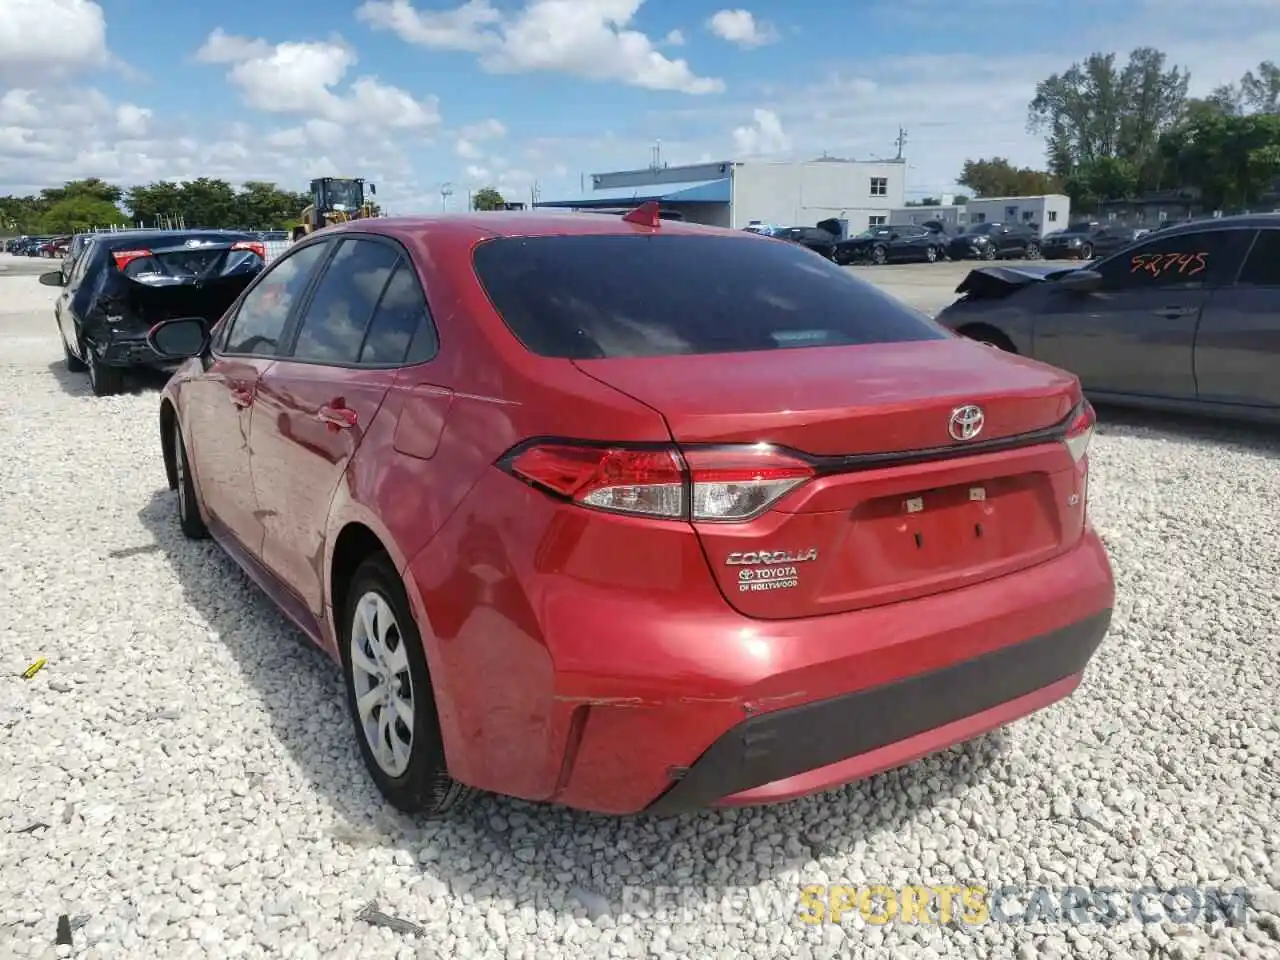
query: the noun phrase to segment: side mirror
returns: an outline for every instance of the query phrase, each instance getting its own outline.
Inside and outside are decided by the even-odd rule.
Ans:
[[[164,359],[186,359],[202,355],[209,347],[209,329],[204,319],[192,317],[164,320],[152,327],[146,336],[146,341],[153,351]]]
[[[1097,271],[1085,269],[1078,269],[1062,277],[1058,282],[1060,287],[1073,292],[1082,293],[1089,293],[1097,291],[1101,287],[1103,278]]]
[[[39,276],[39,281],[42,285],[60,287],[64,286],[63,274],[61,270],[44,273]]]

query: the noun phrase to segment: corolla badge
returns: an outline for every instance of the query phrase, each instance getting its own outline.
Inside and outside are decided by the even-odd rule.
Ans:
[[[726,565],[760,566],[766,565],[790,564],[818,560],[818,550],[812,547],[804,550],[786,551],[767,551],[737,552],[729,554],[725,561]]]
[[[974,405],[965,405],[954,409],[951,413],[948,428],[949,434],[954,440],[961,441],[971,440],[977,437],[982,431],[985,421],[985,415],[981,407]]]

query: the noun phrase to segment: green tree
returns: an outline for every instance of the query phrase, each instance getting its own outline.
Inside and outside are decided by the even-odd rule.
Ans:
[[[41,197],[50,205],[72,197],[85,197],[114,204],[121,200],[124,191],[118,186],[106,183],[97,177],[67,182],[61,187],[41,190]]]
[[[1244,116],[1204,115],[1188,121],[1164,138],[1161,151],[1172,174],[1181,184],[1199,186],[1205,203],[1216,210],[1247,207],[1256,202],[1280,176],[1280,114],[1255,113]]]
[[[976,197],[1025,196],[1034,196],[1058,192],[1059,187],[1057,179],[1044,171],[1016,167],[1005,158],[994,157],[989,159],[966,160],[957,183],[974,191]]]
[[[1038,83],[1028,111],[1028,129],[1044,134],[1051,173],[1063,180],[1075,176],[1098,181],[1102,169],[1110,175],[1120,169],[1110,165],[1095,169],[1091,166],[1101,160],[1120,160],[1137,172],[1138,184],[1144,187],[1157,184],[1162,170],[1159,154],[1160,138],[1183,119],[1189,79],[1188,72],[1178,67],[1166,67],[1166,55],[1151,47],[1135,48],[1121,67],[1115,54],[1095,53],[1061,73],[1052,75]]]
[[[37,221],[40,233],[56,234],[81,232],[100,227],[127,225],[128,220],[122,211],[113,203],[88,194],[66,196],[49,205]]]
[[[491,211],[503,209],[506,202],[502,194],[495,187],[483,187],[475,192],[472,197],[472,209],[478,211]]]

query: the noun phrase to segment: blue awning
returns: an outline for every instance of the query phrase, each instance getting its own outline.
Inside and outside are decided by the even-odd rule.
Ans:
[[[575,198],[537,202],[536,207],[585,208],[606,206],[610,207],[654,200],[669,203],[729,203],[731,198],[730,181],[728,177],[719,179],[603,189],[597,190]]]

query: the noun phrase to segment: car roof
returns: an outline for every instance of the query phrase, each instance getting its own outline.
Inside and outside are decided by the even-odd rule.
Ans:
[[[1247,214],[1194,220],[1164,228],[1159,231],[1163,237],[1180,235],[1186,233],[1196,233],[1209,229],[1243,228],[1264,229],[1280,229],[1280,213],[1263,213],[1261,214]]]
[[[406,240],[419,238],[425,234],[467,242],[503,237],[635,235],[685,235],[730,237],[754,242],[760,239],[756,234],[746,231],[692,224],[685,221],[665,220],[656,228],[629,223],[622,216],[563,212],[521,211],[482,212],[376,218],[356,220],[326,228],[323,235],[350,232],[379,234]]]

